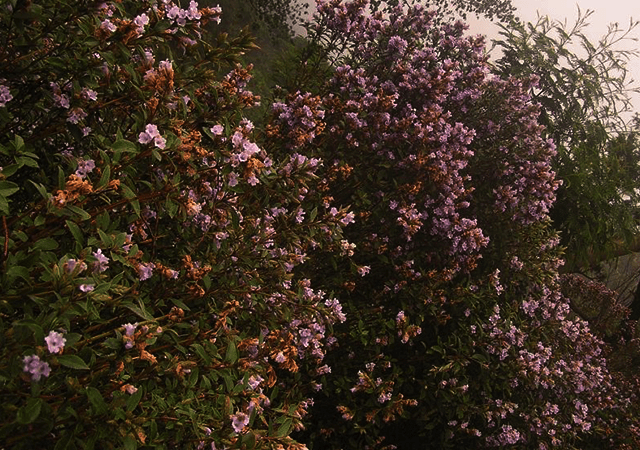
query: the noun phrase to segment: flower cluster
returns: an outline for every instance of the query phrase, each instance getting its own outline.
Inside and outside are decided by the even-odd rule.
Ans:
[[[13,97],[8,87],[2,84],[0,84],[0,107],[5,107],[7,102],[12,101]]]
[[[141,132],[138,137],[138,141],[142,144],[147,144],[153,142],[156,148],[164,149],[166,145],[166,141],[161,135],[158,130],[156,125],[152,124],[148,124],[145,128],[145,131]]]
[[[34,381],[39,381],[43,377],[49,377],[51,371],[48,363],[40,360],[40,358],[36,355],[26,356],[23,360],[24,366],[23,371],[31,374],[31,379]]]

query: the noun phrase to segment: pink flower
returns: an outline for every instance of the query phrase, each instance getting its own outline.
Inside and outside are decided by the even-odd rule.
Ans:
[[[96,101],[97,99],[97,92],[91,89],[85,88],[83,88],[81,94],[83,98],[87,100]]]
[[[46,338],[45,336],[45,341],[47,345],[48,349],[50,353],[61,353],[64,347],[66,340],[61,333],[56,332],[52,330]]]
[[[78,177],[82,179],[95,168],[95,163],[93,160],[89,159],[90,160],[80,160],[78,163],[78,167],[75,173]]]
[[[81,291],[86,293],[87,292],[93,291],[95,288],[95,286],[91,284],[82,284],[78,287]]]
[[[136,31],[141,35],[144,31],[145,26],[149,23],[149,17],[145,14],[141,14],[134,19],[134,23],[137,27]]]
[[[76,124],[80,121],[87,117],[87,113],[81,108],[75,107],[69,111],[67,121],[71,123]]]

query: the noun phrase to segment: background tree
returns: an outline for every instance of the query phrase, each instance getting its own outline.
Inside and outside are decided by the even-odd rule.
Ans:
[[[567,248],[567,272],[589,267],[601,260],[633,249],[637,242],[638,225],[637,220],[638,190],[640,179],[637,122],[631,120],[630,92],[640,92],[628,77],[627,61],[638,56],[638,51],[620,48],[629,41],[639,22],[631,22],[627,30],[620,29],[617,24],[611,25],[607,34],[595,44],[584,35],[592,11],[581,14],[579,9],[579,17],[571,27],[542,16],[536,24],[515,22],[501,26],[503,39],[495,41],[496,49],[501,55],[495,64],[495,70],[504,76],[537,76],[539,80],[529,93],[541,106],[540,122],[545,126],[545,135],[555,141],[558,152],[553,165],[559,179],[563,180],[551,216],[561,233],[562,242]]]

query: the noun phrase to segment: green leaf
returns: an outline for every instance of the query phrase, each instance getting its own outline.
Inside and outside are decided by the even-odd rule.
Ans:
[[[17,135],[14,138],[14,146],[17,152],[23,149],[25,145],[24,146],[24,142],[23,138]]]
[[[32,180],[29,180],[38,191],[43,198],[45,200],[49,198],[49,195],[46,188],[45,189],[44,185],[37,183]]]
[[[0,195],[6,197],[7,197],[15,193],[20,190],[19,186],[15,183],[8,181],[0,181]]]
[[[15,173],[20,167],[18,164],[13,164],[2,168],[1,174],[5,176],[5,177],[9,177]]]
[[[73,439],[74,435],[70,432],[66,433],[62,433],[58,439],[56,444],[54,448],[54,450],[65,450],[69,448],[69,445]]]
[[[190,309],[185,303],[178,299],[172,298],[169,300],[176,306],[184,310],[185,311],[190,311]]]
[[[57,358],[59,363],[64,366],[72,369],[89,370],[89,368],[83,360],[79,357],[75,355],[62,355]]]
[[[24,406],[23,406],[18,410],[16,419],[18,423],[23,424],[29,424],[34,422],[38,417],[41,411],[43,400],[39,398],[29,398]]]
[[[225,359],[228,362],[232,364],[236,362],[238,359],[238,351],[235,342],[231,341],[228,345],[226,354]]]
[[[135,152],[139,151],[135,143],[129,141],[124,139],[121,139],[117,140],[113,143],[112,148],[114,151],[127,152]]]
[[[192,344],[190,347],[197,353],[206,365],[211,364],[211,358],[206,352],[202,345],[198,344]]]
[[[96,414],[100,415],[106,413],[108,409],[108,407],[101,393],[95,387],[89,387],[86,389],[86,393],[89,400],[94,409]]]
[[[138,306],[131,304],[125,305],[126,307],[140,317],[148,321],[149,320],[153,320],[153,316],[147,312],[144,308],[144,304],[143,303],[139,301],[139,306]]]
[[[130,188],[125,184],[121,184],[121,189],[123,190],[123,194],[126,199],[131,199],[136,197],[136,195],[131,188]]]
[[[111,237],[104,232],[103,230],[99,229],[98,230],[97,229],[98,233],[99,234],[103,249],[104,248],[109,248],[113,245],[113,241]]]
[[[102,188],[108,184],[110,180],[110,166],[106,165],[103,169],[103,171],[100,179],[95,188],[98,189]]]
[[[45,224],[46,222],[46,217],[40,214],[34,219],[34,226],[39,227]]]
[[[97,216],[96,221],[99,227],[103,230],[108,230],[110,223],[110,217],[107,211],[103,212]]]
[[[123,437],[123,441],[124,447],[125,450],[137,450],[138,447],[137,442],[132,436],[127,435]]]
[[[87,220],[91,218],[91,215],[82,209],[78,207],[71,205],[66,205],[66,208],[77,215],[83,220]]]
[[[131,412],[136,408],[140,401],[142,397],[143,393],[142,389],[139,389],[127,399],[126,406],[126,410],[130,412]]]
[[[137,216],[139,217],[141,216],[141,212],[139,202],[137,199],[131,201],[131,204]]]
[[[34,244],[34,249],[38,249],[44,251],[54,250],[54,249],[58,248],[58,243],[52,238],[45,238],[38,241]]]
[[[256,444],[256,437],[254,433],[250,431],[248,433],[243,436],[241,440],[243,447],[247,449],[248,450],[254,449]]]
[[[65,222],[69,230],[78,244],[83,245],[84,239],[83,240],[83,235],[78,225],[73,222],[69,220],[66,220]]]
[[[174,218],[178,210],[179,206],[169,198],[167,197],[166,201],[165,202],[165,210],[169,216],[170,218]]]
[[[0,197],[0,213],[2,213],[5,215],[10,215],[9,204],[6,198],[4,197]]]
[[[277,431],[276,434],[277,437],[284,437],[288,436],[292,428],[292,419],[287,417],[280,426]]]
[[[39,167],[37,161],[29,157],[25,156],[20,156],[15,159],[19,166],[26,166],[30,167],[37,168]]]
[[[30,274],[28,269],[26,267],[20,266],[11,266],[7,271],[7,276],[15,278],[19,277],[28,282],[32,281],[31,280]]]

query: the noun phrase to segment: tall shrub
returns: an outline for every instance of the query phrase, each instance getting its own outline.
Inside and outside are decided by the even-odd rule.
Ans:
[[[302,62],[300,73],[312,81],[274,104],[268,135],[280,140],[279,147],[325,159],[322,184],[328,198],[352,210],[354,223],[346,231],[353,255],[349,263],[317,251],[300,271],[320,285],[335,291],[344,302],[348,320],[337,330],[339,347],[328,356],[331,373],[326,375],[305,433],[300,436],[314,448],[519,448],[586,447],[590,441],[613,446],[609,432],[621,424],[631,402],[615,382],[604,355],[605,347],[584,322],[571,314],[568,299],[561,294],[558,280],[561,252],[548,216],[559,183],[551,167],[556,146],[542,137],[543,128],[536,122],[540,111],[528,93],[538,78],[501,78],[491,75],[480,37],[465,37],[462,23],[433,25],[433,14],[418,6],[385,8],[370,15],[367,1],[318,1],[318,14],[309,29],[311,58]],[[313,70],[327,62],[333,72],[330,81],[313,83]]]
[[[304,416],[327,350],[332,344],[331,324],[344,319],[339,302],[293,272],[315,247],[340,252],[346,209],[336,213],[315,187],[321,161],[298,154],[275,160],[257,143],[252,123],[243,118],[243,111],[260,100],[245,88],[251,68],[233,65],[238,55],[253,46],[249,36],[215,36],[215,23],[221,19],[220,8],[199,8],[195,1],[183,6],[169,2],[108,2],[47,0],[42,2],[11,2],[0,9],[0,210],[1,288],[0,307],[0,447],[9,449],[138,448],[303,448],[288,436]]]

